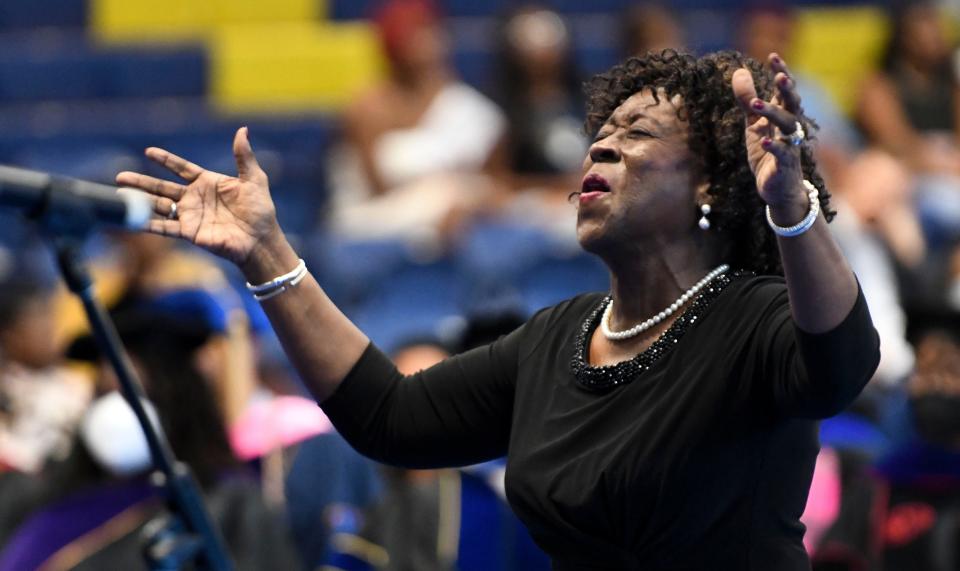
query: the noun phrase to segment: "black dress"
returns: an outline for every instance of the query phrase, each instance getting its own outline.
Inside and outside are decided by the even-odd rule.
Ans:
[[[602,294],[582,295],[542,311],[517,330],[494,343],[457,356],[423,372],[404,379],[385,356],[372,345],[323,408],[346,438],[361,452],[381,461],[413,467],[461,466],[507,454],[507,493],[512,507],[559,569],[728,570],[790,571],[809,568],[800,522],[818,450],[817,419],[833,415],[851,402],[870,378],[879,360],[879,342],[861,292],[851,312],[835,330],[815,336],[794,327],[782,278],[739,275],[720,277],[649,350],[620,366],[635,371],[630,381],[602,391],[588,389],[577,379],[591,373],[581,352],[606,299]]]

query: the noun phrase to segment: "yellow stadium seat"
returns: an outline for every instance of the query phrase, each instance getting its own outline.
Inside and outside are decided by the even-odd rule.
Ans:
[[[210,39],[211,93],[214,104],[221,110],[228,112],[274,112],[331,111],[340,107],[381,76],[384,67],[378,42],[369,24],[357,22],[333,24],[287,24],[223,27]]]
[[[852,112],[860,82],[878,65],[882,50],[889,33],[889,25],[884,11],[880,8],[863,6],[865,7],[815,8],[799,10],[793,52],[790,56],[791,67],[815,77],[834,98],[840,108],[848,114]]]
[[[90,0],[89,7],[91,32],[96,39],[103,42],[175,42],[204,39],[221,26],[241,24],[317,21],[325,16],[325,6],[323,0],[164,0],[160,2],[147,2],[140,0]]]

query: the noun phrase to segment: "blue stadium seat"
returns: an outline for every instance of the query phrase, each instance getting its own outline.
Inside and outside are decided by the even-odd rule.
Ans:
[[[0,34],[0,101],[27,101],[92,99],[99,98],[202,96],[206,90],[207,65],[203,50],[198,47],[187,47],[144,49],[96,49],[81,32],[61,32],[41,31]]]
[[[0,30],[22,29],[53,26],[66,27],[81,27],[86,23],[87,4],[86,0],[3,0],[0,4]]]

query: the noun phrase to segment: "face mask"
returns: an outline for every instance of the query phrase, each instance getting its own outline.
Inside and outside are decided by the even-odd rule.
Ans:
[[[151,466],[151,458],[146,438],[133,410],[119,392],[114,391],[95,400],[89,408],[82,421],[80,428],[81,439],[94,460],[104,469],[114,475],[120,477],[133,475],[146,470]],[[144,400],[143,404],[148,417],[155,428],[159,431],[159,420],[155,410],[151,404]]]

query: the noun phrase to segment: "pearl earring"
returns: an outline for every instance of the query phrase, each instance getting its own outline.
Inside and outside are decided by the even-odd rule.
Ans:
[[[709,229],[711,225],[709,220],[707,217],[711,211],[711,204],[704,204],[700,206],[700,208],[702,215],[698,222],[700,228],[705,231]]]

